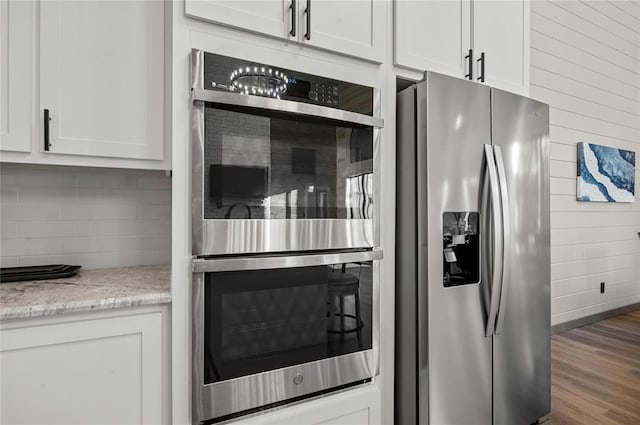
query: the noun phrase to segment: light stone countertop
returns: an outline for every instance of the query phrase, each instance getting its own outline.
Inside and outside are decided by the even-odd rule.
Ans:
[[[69,313],[102,310],[143,305],[167,303],[171,302],[170,285],[170,265],[142,266],[102,269],[81,270],[74,277],[57,279],[0,283],[0,320],[19,319]]]

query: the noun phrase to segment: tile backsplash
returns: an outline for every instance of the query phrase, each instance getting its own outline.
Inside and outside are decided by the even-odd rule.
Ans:
[[[162,171],[153,171],[4,164],[0,164],[0,263],[2,267],[54,264],[80,265],[88,269],[170,263],[171,245],[171,179]]]

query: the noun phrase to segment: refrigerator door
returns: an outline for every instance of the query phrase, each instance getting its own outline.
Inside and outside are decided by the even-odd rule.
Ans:
[[[492,137],[494,146],[501,147],[509,199],[508,216],[510,227],[510,240],[505,247],[505,255],[503,292],[493,344],[494,368],[493,374],[494,396],[494,425],[529,425],[550,412],[550,262],[549,157],[549,114],[547,105],[509,93],[492,89]]]
[[[466,425],[490,424],[492,416],[491,373],[491,337],[485,337],[485,323],[486,317],[480,282],[480,239],[486,236],[478,233],[480,217],[479,204],[480,187],[484,166],[484,144],[490,144],[490,88],[434,73],[426,73],[426,80],[417,85],[417,187],[419,332],[419,382],[420,399],[428,386],[428,411],[422,402],[419,409],[419,423],[435,425],[447,424]]]

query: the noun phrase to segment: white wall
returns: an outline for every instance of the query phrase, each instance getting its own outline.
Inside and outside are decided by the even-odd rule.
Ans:
[[[640,159],[640,1],[539,1],[531,1],[531,96],[551,105],[551,266],[552,324],[562,323],[640,301],[640,197],[636,189],[636,203],[614,203],[576,202],[576,144],[581,141],[616,147],[637,152],[636,160]],[[606,282],[606,291],[601,295],[599,289],[602,281]],[[639,181],[638,166],[636,172],[636,188]]]
[[[0,186],[2,202],[0,208],[0,265],[6,267],[52,264],[66,264],[81,265],[86,269],[155,264],[169,264],[171,259],[171,179],[162,171],[146,171],[69,167],[21,165],[3,163],[0,167]]]

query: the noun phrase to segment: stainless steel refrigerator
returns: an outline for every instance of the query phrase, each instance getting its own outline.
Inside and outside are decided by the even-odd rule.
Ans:
[[[550,413],[550,262],[549,173],[549,110],[546,104],[476,83],[427,72],[423,80],[399,93],[397,99],[397,123],[396,359],[395,408],[396,425],[530,425]]]

